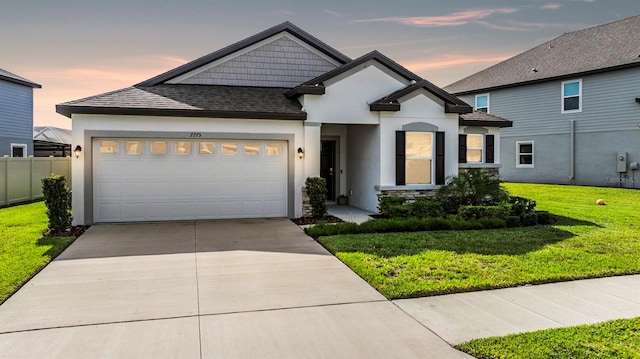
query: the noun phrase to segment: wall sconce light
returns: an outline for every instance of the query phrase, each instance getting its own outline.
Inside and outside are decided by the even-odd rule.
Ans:
[[[75,157],[78,158],[79,158],[80,155],[82,151],[82,147],[79,145],[77,145],[74,150]]]
[[[299,158],[302,159],[304,156],[304,150],[302,148],[298,148],[297,153]]]

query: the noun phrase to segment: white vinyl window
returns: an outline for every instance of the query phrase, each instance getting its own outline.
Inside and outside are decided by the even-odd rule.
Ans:
[[[489,113],[490,105],[490,96],[487,92],[486,94],[479,94],[475,96],[475,109],[478,111],[482,112]]]
[[[100,153],[103,154],[118,154],[118,142],[113,140],[101,140],[100,143]]]
[[[143,154],[143,142],[139,141],[127,141],[126,144],[126,153],[129,155],[139,155]]]
[[[482,163],[483,159],[484,135],[480,134],[468,134],[466,137],[466,142],[467,152],[466,156],[467,160],[467,163]]]
[[[516,167],[521,168],[534,168],[534,141],[516,141]]]
[[[222,146],[222,155],[227,155],[234,156],[238,154],[238,144],[236,143],[223,143]]]
[[[175,154],[178,155],[190,155],[192,152],[192,146],[191,142],[187,142],[179,141],[175,143]]]
[[[265,149],[266,155],[269,156],[279,156],[281,152],[281,145],[279,144],[266,144]]]
[[[22,158],[27,157],[27,145],[25,144],[18,144],[12,143],[11,146],[11,157],[18,158]]]
[[[432,132],[406,132],[405,154],[406,158],[406,184],[432,184],[433,148],[434,143],[433,138],[434,136]]]
[[[247,156],[256,156],[260,155],[260,143],[245,143],[244,146],[244,155]]]
[[[167,155],[168,153],[168,143],[165,141],[153,141],[151,144],[151,154],[154,155]]]
[[[215,143],[213,142],[200,142],[199,147],[199,154],[202,155],[215,155]]]
[[[577,80],[562,81],[562,106],[561,113],[567,113],[582,112],[582,80],[579,79]]]

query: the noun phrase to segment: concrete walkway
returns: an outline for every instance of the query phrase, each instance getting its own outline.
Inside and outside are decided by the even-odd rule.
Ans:
[[[381,295],[287,219],[265,219],[113,225],[95,225],[0,307],[0,358],[340,358],[470,358],[454,349]]]
[[[358,208],[345,205],[328,205],[328,214],[339,218],[346,222],[350,222],[359,224],[367,221],[373,218],[369,216],[376,213],[372,212]]]
[[[473,339],[494,336],[501,336],[514,333],[534,331],[543,329],[593,323],[616,319],[636,317],[640,316],[640,275],[594,279],[476,292],[394,301],[395,304],[450,344],[454,345]]]

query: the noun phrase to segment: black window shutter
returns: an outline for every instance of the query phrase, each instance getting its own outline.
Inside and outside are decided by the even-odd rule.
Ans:
[[[406,164],[405,162],[406,158],[405,153],[406,149],[405,144],[405,131],[396,131],[396,185],[406,185],[405,168]]]
[[[459,134],[459,143],[458,158],[459,156],[458,162],[461,163],[467,163],[467,135],[465,134]]]
[[[443,185],[445,182],[445,132],[435,132],[435,161],[436,166],[435,171],[435,177],[436,185]]]
[[[485,153],[486,163],[494,163],[495,159],[494,135],[485,135]]]

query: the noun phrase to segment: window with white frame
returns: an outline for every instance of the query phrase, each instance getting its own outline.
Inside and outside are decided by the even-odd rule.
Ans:
[[[466,137],[467,141],[466,146],[467,150],[466,153],[467,153],[466,157],[467,163],[483,163],[484,134],[467,134]]]
[[[475,109],[478,111],[482,112],[489,113],[490,99],[490,97],[488,93],[484,94],[479,94],[475,96]]]
[[[534,168],[534,141],[516,141],[516,167],[523,168]]]
[[[406,157],[406,184],[431,184],[433,178],[432,174],[433,154],[433,132],[406,132],[406,138],[405,151]]]
[[[27,145],[25,144],[16,144],[12,143],[11,146],[11,157],[27,157]]]
[[[562,81],[562,113],[581,112],[582,108],[582,80],[579,79],[577,80]]]

